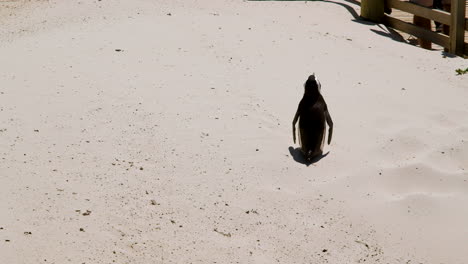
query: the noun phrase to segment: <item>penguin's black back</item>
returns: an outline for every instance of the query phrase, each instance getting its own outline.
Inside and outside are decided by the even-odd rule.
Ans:
[[[301,147],[304,153],[306,154],[313,153],[311,154],[321,153],[322,149],[322,145],[324,137],[325,131],[325,116],[326,106],[323,99],[322,94],[318,93],[313,95],[304,95],[300,103],[299,109],[300,113],[299,123],[299,127]]]

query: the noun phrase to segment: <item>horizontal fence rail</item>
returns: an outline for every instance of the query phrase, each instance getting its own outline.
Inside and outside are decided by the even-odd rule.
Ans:
[[[393,8],[422,17],[423,17],[442,23],[446,25],[451,25],[451,16],[448,12],[440,10],[435,9],[431,9],[424,7],[408,2],[397,0],[386,0],[390,7]]]
[[[468,19],[466,16],[467,0],[451,0],[450,12],[426,7],[412,3],[407,0],[361,0],[361,17],[378,23],[382,22],[388,26],[427,41],[434,43],[443,47],[451,53],[463,56],[468,56],[468,43],[465,43],[465,31],[468,31]],[[396,9],[431,21],[435,21],[450,27],[444,29],[444,34],[440,33],[434,32],[428,28],[424,28],[414,24],[396,18],[389,15],[384,14],[384,6],[387,8]]]
[[[395,18],[385,15],[384,18],[384,24],[396,29],[415,36],[419,38],[431,40],[432,42],[445,48],[449,48],[450,44],[450,39],[448,36],[425,29],[419,27],[413,24],[405,22]]]

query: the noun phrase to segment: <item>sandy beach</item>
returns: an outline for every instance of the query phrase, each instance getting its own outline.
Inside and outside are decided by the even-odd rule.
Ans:
[[[455,70],[468,68],[467,59],[445,55],[439,50],[428,51],[402,41],[384,26],[359,20],[359,6],[351,1],[292,1],[192,0],[0,1],[0,263],[165,263],[311,263],[466,264],[468,259],[468,74],[458,76]],[[325,146],[326,157],[308,167],[302,162],[292,138],[291,124],[307,78],[312,72],[318,76],[335,126],[332,144]]]

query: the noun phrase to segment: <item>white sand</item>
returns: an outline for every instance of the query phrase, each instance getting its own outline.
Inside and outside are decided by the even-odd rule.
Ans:
[[[444,58],[440,51],[428,51],[382,36],[388,33],[385,27],[357,22],[344,4],[359,12],[358,7],[346,1],[326,2],[277,2],[149,0],[120,1],[114,0],[90,1],[66,1],[0,2],[0,263],[419,263],[468,263],[468,75],[456,76],[455,69],[468,67],[467,61],[460,58]],[[334,137],[327,157],[308,167],[294,160],[288,149],[292,145],[291,122],[303,91],[302,84],[312,71],[318,76],[335,125]]]

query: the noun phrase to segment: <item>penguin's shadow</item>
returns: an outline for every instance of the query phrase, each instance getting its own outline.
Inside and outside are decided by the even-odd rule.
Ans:
[[[310,161],[310,162],[306,160],[300,148],[293,148],[291,145],[289,148],[289,151],[294,160],[297,162],[305,165],[308,166],[317,162],[328,155],[330,153],[328,152],[326,153],[316,157]]]

